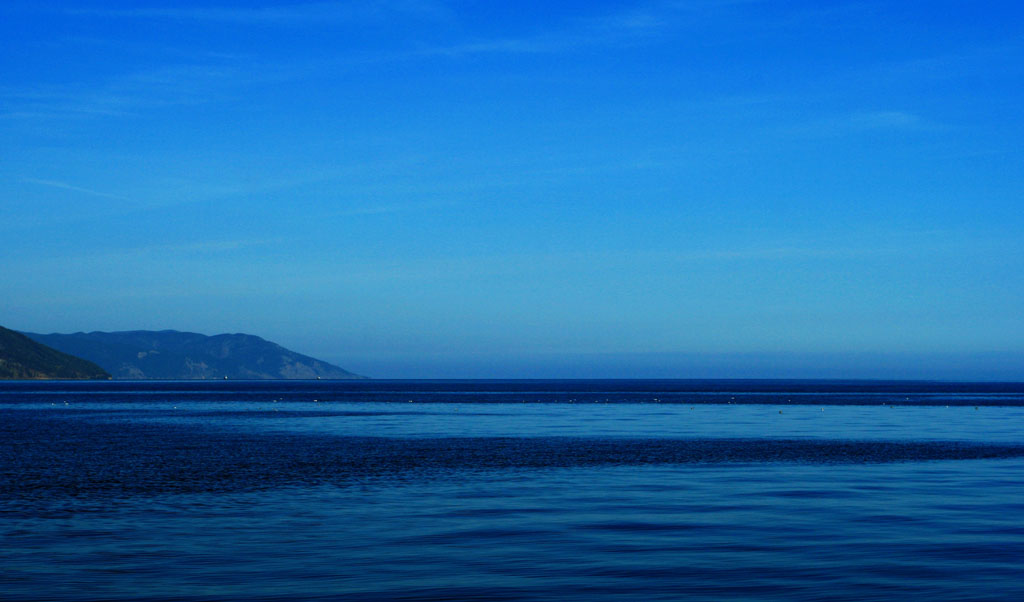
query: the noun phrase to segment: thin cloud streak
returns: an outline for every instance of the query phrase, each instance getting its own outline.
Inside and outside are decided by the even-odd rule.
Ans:
[[[939,125],[930,123],[915,113],[899,110],[879,110],[853,113],[815,120],[800,124],[795,124],[779,128],[779,133],[788,136],[815,138],[824,138],[878,131],[931,131],[943,128]]]
[[[120,246],[113,248],[82,252],[77,253],[77,260],[83,262],[93,262],[96,269],[101,269],[101,265],[115,265],[124,266],[145,256],[156,255],[165,258],[172,256],[198,256],[207,261],[210,257],[255,248],[270,248],[283,243],[284,238],[261,238],[259,239],[239,239],[213,240],[159,244],[149,244],[133,246]],[[64,261],[60,255],[36,257],[27,264],[29,269],[51,267]]]
[[[143,246],[131,249],[131,253],[211,253],[232,251],[254,247],[262,247],[280,244],[283,240],[279,238],[271,239],[249,239],[217,240],[187,243]]]
[[[320,24],[353,23],[382,20],[398,15],[424,17],[434,19],[451,17],[449,9],[442,4],[426,0],[399,0],[383,1],[379,0],[375,2],[345,3],[333,2],[316,2],[284,6],[256,7],[170,7],[119,9],[79,9],[68,12],[73,15],[118,18],[157,19],[269,26],[290,26]]]
[[[240,87],[300,80],[340,69],[427,59],[432,57],[457,58],[479,55],[555,54],[597,47],[631,46],[651,43],[686,30],[702,27],[715,11],[758,3],[762,0],[691,0],[650,3],[608,14],[577,19],[561,29],[520,36],[470,40],[402,50],[380,51],[361,56],[349,54],[343,58],[324,58],[303,62],[247,61],[243,64],[224,63],[231,55],[216,63],[173,65],[160,70],[143,71],[117,78],[92,90],[58,89],[3,90],[9,106],[0,117],[19,119],[134,116],[142,110],[174,106],[192,106],[233,98]],[[451,10],[438,2],[412,0],[401,2],[377,2],[357,7],[320,2],[281,7],[239,8],[210,7],[111,9],[79,9],[68,14],[114,18],[155,18],[253,24],[281,24],[304,25],[327,22],[356,21],[396,14],[443,15],[452,20]]]
[[[179,106],[196,106],[220,99],[230,98],[236,89],[268,80],[272,76],[255,70],[251,72],[228,66],[185,64],[127,74],[89,88],[79,86],[55,87],[1,91],[0,98],[9,108],[0,116],[13,119],[20,118],[129,117],[148,109]]]
[[[545,32],[527,36],[478,40],[447,46],[421,49],[417,54],[425,56],[436,55],[454,57],[479,54],[540,54],[560,52],[596,46],[633,44],[663,36],[677,24],[681,13],[701,12],[710,8],[738,3],[727,0],[722,2],[663,2],[650,4],[600,16],[580,19],[563,30]]]
[[[32,178],[22,178],[23,182],[72,191],[92,196],[124,201],[131,202],[130,198],[114,194],[94,190],[58,181]]]
[[[912,255],[950,253],[949,246],[939,241],[930,241],[926,236],[924,241],[911,241],[883,246],[847,246],[817,247],[803,246],[681,251],[626,251],[543,253],[519,253],[457,257],[447,256],[408,261],[369,260],[340,266],[336,276],[339,282],[411,282],[445,280],[464,280],[488,277],[512,277],[535,276],[539,273],[570,273],[574,274],[616,272],[625,267],[638,264],[648,265],[677,266],[681,264],[728,265],[749,262],[759,262],[784,264],[808,261],[846,262],[852,259],[871,258],[897,258]]]
[[[424,202],[369,205],[356,206],[348,209],[326,213],[320,217],[347,217],[391,215],[401,213],[432,211],[460,206],[462,203],[450,201],[442,202]]]

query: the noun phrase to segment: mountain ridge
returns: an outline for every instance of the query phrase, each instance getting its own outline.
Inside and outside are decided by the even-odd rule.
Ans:
[[[324,361],[292,351],[256,335],[238,333],[211,335],[175,330],[133,330],[109,332],[98,331],[63,334],[23,333],[33,340],[61,351],[85,358],[97,364],[119,379],[181,379],[188,380],[211,379],[357,379],[366,378]]]
[[[21,333],[0,326],[0,379],[29,379],[33,380],[62,379],[77,380],[108,379],[112,376],[94,363],[71,354],[65,353],[37,341]]]

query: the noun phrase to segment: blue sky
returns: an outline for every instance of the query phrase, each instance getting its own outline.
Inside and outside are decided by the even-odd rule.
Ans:
[[[0,9],[0,312],[3,326],[37,332],[148,329],[251,333],[377,377],[783,377],[1024,378],[1024,10],[1017,2],[824,2],[733,0],[530,2],[411,0],[344,2],[5,2]]]

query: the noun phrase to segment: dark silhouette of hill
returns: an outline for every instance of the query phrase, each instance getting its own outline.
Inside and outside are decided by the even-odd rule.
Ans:
[[[107,379],[111,376],[99,366],[91,362],[57,350],[35,341],[18,332],[0,326],[0,379]]]
[[[294,352],[256,336],[245,334],[223,334],[211,336],[195,333],[166,330],[162,331],[84,332],[69,334],[44,334],[25,333],[28,337],[59,350],[86,358],[102,367],[119,379],[274,379],[347,379],[364,378],[329,363]]]

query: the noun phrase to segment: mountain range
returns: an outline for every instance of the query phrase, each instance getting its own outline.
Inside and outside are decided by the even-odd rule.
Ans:
[[[107,379],[112,376],[94,363],[64,353],[37,342],[18,332],[0,326],[0,379]]]
[[[119,379],[352,379],[365,378],[331,364],[287,349],[257,336],[245,334],[222,334],[213,336],[172,330],[154,331],[139,330],[116,332],[81,332],[70,334],[47,334],[23,333],[30,339],[64,353],[79,357],[94,363]]]

